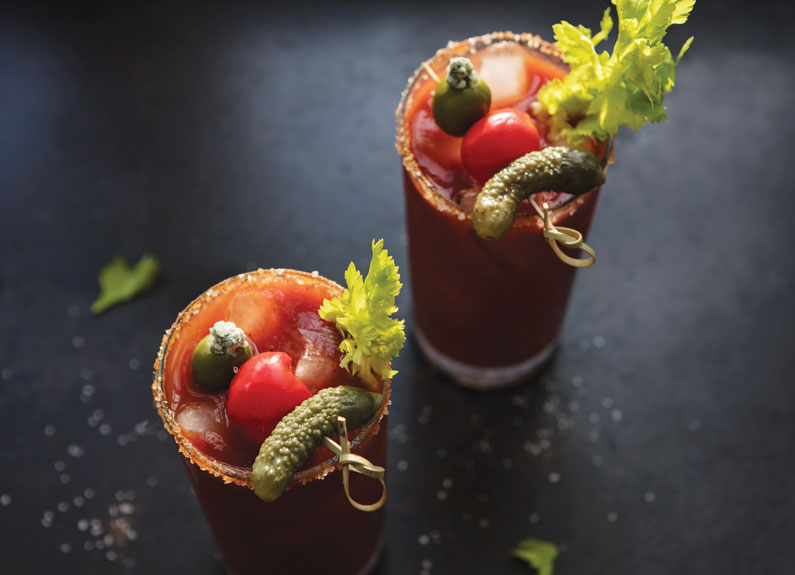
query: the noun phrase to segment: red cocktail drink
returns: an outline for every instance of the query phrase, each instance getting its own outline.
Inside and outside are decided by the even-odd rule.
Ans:
[[[422,349],[430,361],[464,385],[486,388],[515,383],[532,375],[552,354],[562,325],[576,269],[560,261],[544,239],[544,224],[527,201],[520,203],[512,229],[505,237],[494,241],[478,238],[471,223],[471,210],[480,187],[463,166],[461,158],[462,139],[447,135],[436,124],[430,108],[436,81],[428,72],[428,67],[440,78],[452,57],[467,56],[492,90],[491,111],[508,107],[532,113],[538,89],[551,79],[566,76],[567,70],[556,47],[535,36],[497,33],[449,45],[420,67],[409,82],[398,109],[398,149],[402,156],[414,317],[414,332]],[[561,192],[536,193],[536,201],[549,203],[553,223],[588,233],[600,190],[596,189],[577,197]],[[535,120],[542,146],[546,145],[547,126]],[[596,155],[608,153],[604,146]]]
[[[366,512],[355,509],[348,501],[342,485],[339,458],[323,446],[318,448],[295,476],[284,494],[273,502],[265,502],[254,496],[251,467],[260,446],[230,421],[224,406],[228,391],[209,393],[196,386],[190,365],[194,348],[218,320],[231,321],[244,330],[255,352],[281,351],[291,356],[295,373],[313,393],[323,388],[341,385],[361,387],[360,381],[339,367],[341,336],[333,323],[322,321],[317,312],[323,301],[339,295],[345,290],[335,283],[317,275],[289,270],[261,270],[229,278],[206,291],[182,312],[164,337],[155,367],[154,398],[165,425],[177,443],[196,495],[218,541],[230,574],[243,575],[258,573],[368,573],[373,569],[382,545],[383,511]],[[386,453],[386,408],[389,398],[389,380],[382,383],[383,404],[373,420],[351,434],[351,451],[383,467]],[[369,503],[380,499],[381,487],[377,481],[352,475],[350,491],[354,499]]]

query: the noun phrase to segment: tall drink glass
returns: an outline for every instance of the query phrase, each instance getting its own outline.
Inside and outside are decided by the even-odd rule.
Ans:
[[[568,72],[557,47],[531,34],[494,33],[447,45],[421,66],[410,79],[396,113],[398,128],[397,148],[402,157],[415,337],[429,361],[463,385],[485,389],[516,384],[536,373],[552,355],[560,333],[576,269],[560,261],[545,240],[543,222],[527,205],[521,206],[510,232],[500,240],[485,240],[475,235],[471,220],[472,185],[460,162],[461,139],[433,132],[430,102],[436,81],[428,71],[441,78],[451,58],[462,55],[471,59],[476,69],[487,58],[509,70],[521,60],[524,87],[514,97],[492,102],[492,110],[508,106],[530,110],[538,90],[548,78],[563,76]],[[566,194],[548,194],[553,207],[551,222],[587,233],[598,200],[599,188],[572,199]],[[596,152],[603,157],[609,153],[606,143]],[[547,127],[538,125],[543,140]],[[507,57],[507,64],[494,58]]]
[[[292,270],[259,270],[230,278],[210,288],[185,308],[164,336],[155,365],[154,399],[165,426],[175,441],[194,491],[219,545],[230,575],[247,575],[270,573],[310,574],[327,573],[367,574],[374,570],[383,542],[383,510],[366,512],[355,509],[347,499],[342,484],[339,458],[322,446],[313,453],[307,466],[295,475],[286,492],[274,502],[266,503],[254,495],[250,465],[222,461],[212,455],[206,442],[191,439],[180,424],[176,414],[180,407],[194,395],[179,378],[187,377],[192,349],[217,319],[228,319],[229,296],[249,289],[315,291],[318,298],[331,298],[342,294],[343,288],[334,282],[320,276]],[[368,424],[351,433],[350,451],[366,458],[376,465],[384,466],[386,453],[386,414],[391,382],[385,380],[382,390],[384,401],[378,413]],[[378,482],[351,474],[350,491],[356,500],[369,503],[380,499],[381,487]],[[206,437],[209,442],[220,440],[233,443],[237,436],[231,431],[219,431],[221,437]],[[289,309],[290,303],[287,295],[284,311]]]

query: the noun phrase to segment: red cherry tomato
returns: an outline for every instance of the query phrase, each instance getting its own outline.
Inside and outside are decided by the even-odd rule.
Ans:
[[[293,374],[291,357],[284,352],[268,352],[255,355],[241,366],[231,382],[226,404],[227,413],[231,422],[236,425],[251,439],[259,443],[268,437],[279,420],[312,395],[304,383]]]
[[[541,149],[540,139],[535,126],[527,113],[513,108],[507,108],[490,112],[471,127],[464,136],[461,151],[463,164],[469,173],[481,186],[495,174],[516,159],[530,152]]]

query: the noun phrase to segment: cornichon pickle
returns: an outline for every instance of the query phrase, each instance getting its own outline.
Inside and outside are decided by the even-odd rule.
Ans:
[[[435,121],[442,131],[454,137],[462,137],[470,127],[489,112],[491,101],[491,92],[485,81],[479,76],[468,59],[461,57],[451,59],[447,69],[447,76],[439,81],[435,89],[432,101],[432,111]]]
[[[334,436],[337,429],[337,417],[346,417],[348,429],[359,428],[373,418],[382,404],[384,396],[351,386],[340,386],[323,389],[303,402],[281,420],[272,433],[263,443],[252,467],[252,476],[255,494],[261,499],[268,502],[276,500],[286,489],[295,473],[303,464],[311,452],[321,444],[323,436]]]
[[[544,191],[559,191],[574,195],[582,194],[604,183],[605,179],[604,171],[593,154],[580,148],[566,147],[548,147],[542,150],[529,153],[515,160],[487,181],[477,198],[472,214],[472,222],[476,233],[481,237],[487,239],[496,239],[505,236],[512,227],[518,203],[533,194]]]

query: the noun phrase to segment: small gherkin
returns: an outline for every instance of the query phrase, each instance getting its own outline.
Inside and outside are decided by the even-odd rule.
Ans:
[[[364,425],[375,416],[383,402],[383,395],[350,386],[339,386],[323,389],[303,402],[281,420],[272,433],[263,443],[252,467],[252,476],[255,494],[261,499],[268,502],[276,500],[285,490],[310,453],[322,443],[323,437],[336,435],[338,416],[346,417],[348,429],[355,429]]]
[[[529,153],[515,160],[505,168],[488,180],[477,197],[472,213],[472,223],[477,235],[485,239],[497,239],[506,235],[512,227],[517,207],[521,201],[533,194],[545,191],[558,191],[578,196],[604,183],[605,179],[604,171],[595,156],[589,151],[579,148],[560,146],[552,146],[542,150]]]

